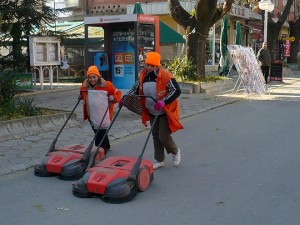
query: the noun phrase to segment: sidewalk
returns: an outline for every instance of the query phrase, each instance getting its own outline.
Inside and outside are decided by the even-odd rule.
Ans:
[[[41,133],[37,135],[21,137],[16,139],[0,142],[0,175],[7,174],[32,167],[40,162],[44,157],[50,145],[59,131],[55,130]],[[34,92],[24,95],[33,99],[34,103],[39,107],[70,111],[72,110],[76,103],[79,88],[79,84],[60,85],[58,88],[54,83],[54,90],[49,90],[44,84],[44,90],[37,90]],[[248,96],[244,94],[225,94],[219,95],[199,93],[201,94],[183,94],[180,96],[181,118],[185,118],[203,112],[228,104],[247,98]],[[112,143],[116,140],[145,130],[140,121],[140,117],[123,107],[118,117],[116,122],[109,133],[109,136]],[[77,144],[83,144],[88,145],[93,138],[93,133],[88,122],[82,122],[82,101],[75,111],[80,125],[73,127],[64,129],[59,138],[58,145],[61,146],[72,144],[75,140]],[[264,95],[262,99],[272,98],[272,89],[279,89],[294,83],[300,84],[300,71],[295,72],[287,71],[289,74],[284,76],[284,82],[271,82],[270,91],[271,95]],[[119,109],[115,106],[115,111]]]

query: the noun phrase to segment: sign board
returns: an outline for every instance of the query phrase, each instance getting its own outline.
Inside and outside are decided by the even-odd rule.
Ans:
[[[284,47],[284,57],[290,57],[291,45],[291,41],[289,40],[285,40]]]
[[[84,23],[85,25],[92,24],[100,24],[115,23],[128,22],[137,21],[138,17],[138,15],[136,14],[127,14],[125,15],[119,15],[103,16],[85,17],[84,19]]]
[[[282,63],[272,63],[271,65],[271,69],[270,80],[273,81],[282,81],[282,75],[283,67]]]
[[[249,11],[248,9],[235,4],[232,4],[230,11],[230,15],[233,16],[241,18],[244,18],[249,19]]]
[[[20,74],[16,74],[15,85],[16,85],[16,89],[19,90],[33,90],[33,77],[32,73],[18,73]]]
[[[56,37],[44,36],[30,36],[29,39],[30,64],[32,66],[38,66],[57,65],[61,65],[60,48],[60,39]]]

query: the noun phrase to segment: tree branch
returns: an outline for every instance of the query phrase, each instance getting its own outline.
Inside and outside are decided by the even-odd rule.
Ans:
[[[168,0],[169,8],[171,17],[181,26],[185,29],[192,24],[192,22],[195,18],[185,10],[183,8],[180,4],[178,0]]]
[[[211,26],[221,19],[221,18],[229,12],[231,8],[233,3],[234,3],[234,0],[227,0],[223,6],[223,8],[217,8],[217,9],[211,22]]]
[[[293,6],[294,0],[288,0],[286,5],[281,15],[280,17],[279,15],[278,21],[275,23],[270,16],[269,18],[268,16],[268,23],[273,24],[278,27],[281,27],[284,23],[286,20],[288,15],[289,15],[292,4]]]

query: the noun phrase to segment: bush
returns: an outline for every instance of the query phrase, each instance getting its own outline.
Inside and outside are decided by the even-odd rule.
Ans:
[[[33,116],[40,115],[41,113],[41,109],[35,106],[37,105],[33,104],[33,99],[25,99],[23,100],[17,99],[17,108],[20,114],[20,115],[25,116]]]
[[[20,97],[16,96],[17,92],[17,90],[15,84],[15,75],[13,71],[5,71],[0,73],[0,121],[10,120],[11,119],[16,118],[20,118],[28,116],[34,116],[39,115],[41,114],[41,110],[33,104],[33,100],[31,99],[22,99],[21,101]]]
[[[176,57],[172,60],[168,61],[165,65],[166,69],[172,73],[175,77],[177,81],[199,81],[196,70],[196,66],[192,64],[192,61],[185,56],[180,56],[182,57]]]
[[[165,65],[165,68],[173,74],[177,81],[182,82],[215,82],[218,80],[224,80],[224,77],[220,77],[219,75],[207,75],[204,79],[197,76],[196,68],[197,67],[191,63],[193,62],[186,57],[188,56],[183,56],[179,57],[176,57],[172,60],[168,61]]]
[[[6,103],[12,101],[16,93],[15,80],[16,77],[13,71],[2,71],[4,72],[0,72],[0,104],[1,106]]]

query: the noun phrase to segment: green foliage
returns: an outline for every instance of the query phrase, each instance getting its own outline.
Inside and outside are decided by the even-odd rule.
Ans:
[[[13,101],[7,101],[9,102],[4,102],[4,103],[0,105],[0,121],[3,121],[8,120],[12,118],[18,118],[17,111],[17,109]]]
[[[15,76],[14,72],[10,71],[2,71],[4,72],[0,72],[0,105],[3,105],[4,103],[11,102],[13,99],[16,93],[16,89],[14,81],[15,81]]]
[[[22,99],[22,100],[17,96],[17,92],[15,84],[15,73],[12,71],[2,71],[4,72],[0,72],[0,121],[9,120],[13,118],[19,118],[27,116],[34,116],[39,115],[41,114],[41,110],[33,104],[33,100],[31,99]]]
[[[47,1],[41,0],[1,0],[0,7],[0,34],[1,32],[0,39],[1,46],[7,47],[10,46],[12,47],[12,51],[6,56],[1,56],[0,61],[0,71],[7,69],[13,69],[22,68],[23,70],[29,67],[29,63],[28,54],[23,54],[22,51],[28,44],[28,36],[34,34],[35,30],[40,28],[42,24],[49,24],[54,22],[56,17],[55,12],[49,7],[45,5]]]
[[[199,81],[196,70],[196,66],[194,64],[193,66],[192,60],[188,59],[187,56],[183,56],[179,57],[176,57],[172,60],[167,62],[165,65],[166,69],[172,73],[178,81]]]
[[[4,121],[14,119],[26,117],[31,116],[35,116],[43,114],[42,110],[39,108],[34,104],[33,103],[33,99],[20,99],[19,97],[15,97],[13,100],[3,103],[0,107],[0,121]]]
[[[187,56],[183,56],[179,57],[176,57],[172,60],[168,61],[165,65],[165,68],[173,74],[177,81],[182,82],[215,82],[218,80],[224,80],[225,78],[218,75],[208,75],[207,74],[205,78],[199,78],[197,75],[196,69],[195,65],[192,64],[191,60],[188,60]]]
[[[41,109],[35,106],[37,105],[33,104],[33,99],[22,99],[24,100],[17,99],[17,106],[19,114],[23,116],[33,116],[40,115],[41,113]]]

